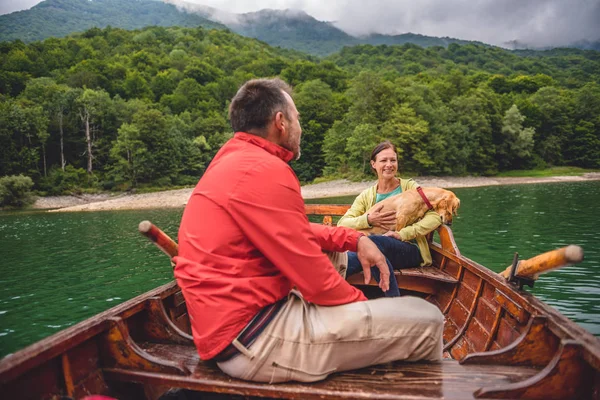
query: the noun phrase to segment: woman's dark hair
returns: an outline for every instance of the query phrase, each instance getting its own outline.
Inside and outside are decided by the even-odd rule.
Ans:
[[[382,151],[389,148],[393,149],[394,152],[397,153],[396,146],[389,141],[385,141],[380,143],[374,148],[374,149],[371,154],[371,161],[375,161],[376,160],[376,156]]]
[[[229,109],[229,118],[234,132],[250,132],[259,135],[265,134],[264,129],[277,112],[283,112],[286,118],[289,118],[288,106],[288,102],[283,92],[287,93],[291,96],[292,89],[288,84],[278,78],[272,79],[256,79],[246,82],[238,91],[232,100]]]

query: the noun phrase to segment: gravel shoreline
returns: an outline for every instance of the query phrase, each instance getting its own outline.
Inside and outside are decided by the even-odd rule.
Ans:
[[[105,194],[74,196],[59,196],[39,198],[32,207],[35,209],[45,209],[51,212],[64,212],[87,211],[141,209],[170,208],[180,208],[185,206],[192,192],[193,188],[182,189],[142,194],[123,194],[115,195]],[[600,180],[600,172],[585,173],[580,176],[558,176],[534,178],[530,177],[427,177],[419,177],[415,180],[424,187],[440,187],[448,189],[463,187],[473,187],[520,184],[585,181]],[[375,183],[375,181],[352,182],[345,180],[335,180],[316,184],[306,185],[301,188],[303,197],[309,199],[350,195],[355,195]]]

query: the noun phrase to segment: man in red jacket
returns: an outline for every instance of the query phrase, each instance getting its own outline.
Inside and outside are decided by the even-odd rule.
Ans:
[[[179,255],[176,259],[175,275],[186,300],[194,338],[200,357],[205,360],[213,359],[223,371],[233,377],[262,382],[313,381],[323,379],[330,373],[396,360],[441,359],[443,316],[437,308],[424,300],[410,297],[386,298],[368,301],[360,291],[348,284],[340,273],[347,262],[346,251],[356,251],[368,282],[371,266],[375,265],[381,273],[380,288],[388,290],[390,274],[385,258],[370,239],[351,229],[310,224],[306,216],[298,180],[288,162],[300,156],[301,126],[289,86],[279,79],[251,80],[241,87],[230,105],[230,118],[235,134],[218,152],[191,195],[183,215],[179,232]]]

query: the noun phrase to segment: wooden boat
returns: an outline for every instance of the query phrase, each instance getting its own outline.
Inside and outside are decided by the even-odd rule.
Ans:
[[[0,394],[6,399],[78,399],[91,394],[100,394],[120,399],[148,399],[167,398],[171,388],[181,388],[174,398],[252,398],[321,399],[452,399],[485,398],[569,399],[600,398],[600,340],[553,309],[506,279],[460,254],[449,227],[443,226],[438,229],[439,243],[431,241],[430,246],[434,262],[430,267],[405,270],[397,277],[403,293],[421,296],[439,307],[445,315],[444,346],[446,360],[439,363],[408,363],[396,362],[333,375],[323,381],[315,383],[258,384],[229,378],[210,362],[200,361],[192,341],[185,301],[175,282],[159,287],[6,357],[0,363]],[[325,215],[324,223],[331,223],[331,215],[342,215],[348,206],[306,205],[307,213]],[[379,294],[377,287],[360,285],[362,277],[351,280],[371,296]],[[177,249],[175,244],[158,241],[168,255]]]

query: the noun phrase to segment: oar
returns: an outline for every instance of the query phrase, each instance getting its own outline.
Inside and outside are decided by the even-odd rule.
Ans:
[[[583,250],[580,246],[574,245],[570,245],[565,247],[547,252],[526,260],[521,260],[518,265],[515,274],[516,276],[525,277],[536,279],[540,273],[547,272],[551,270],[581,262],[583,259]],[[509,277],[512,266],[508,266],[503,272],[499,274],[505,278]]]
[[[147,220],[140,222],[138,229],[141,233],[155,243],[158,248],[160,249],[172,259],[174,257],[178,255],[178,244],[173,240],[165,233],[149,221]]]

